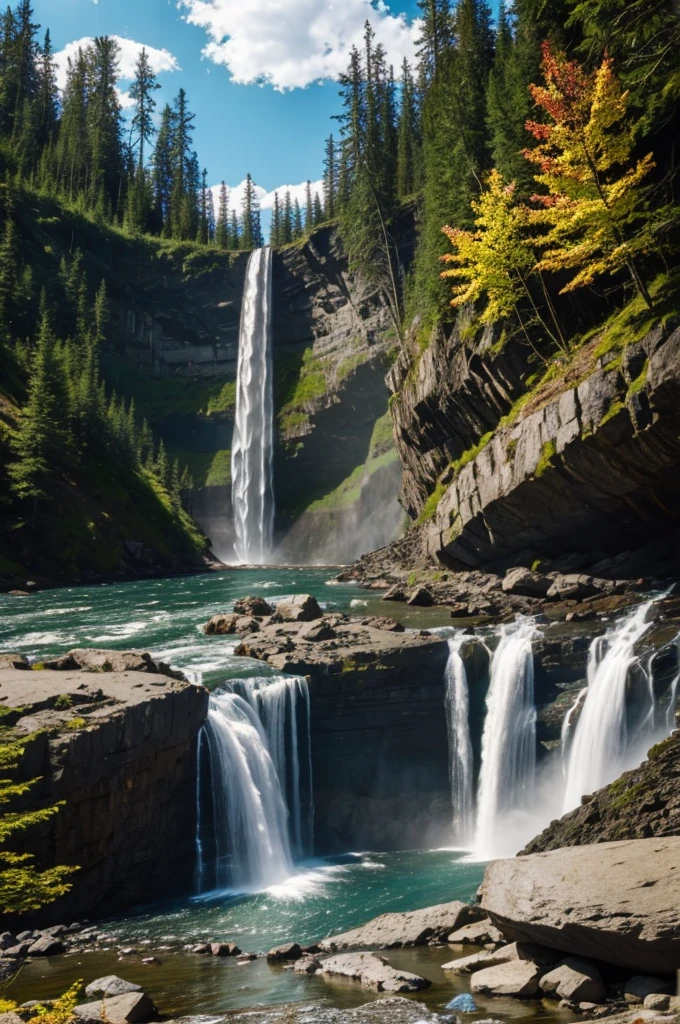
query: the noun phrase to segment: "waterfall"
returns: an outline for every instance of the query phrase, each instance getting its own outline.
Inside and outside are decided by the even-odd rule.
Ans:
[[[566,777],[568,770],[569,753],[572,736],[572,730],[571,725],[574,714],[580,709],[583,699],[587,693],[587,686],[579,691],[578,695],[569,709],[563,721],[561,730],[560,747],[562,762],[562,773]]]
[[[274,510],[273,477],[273,395],[271,341],[271,286],[272,250],[267,247],[253,252],[249,258],[244,289],[239,342],[235,427],[232,445],[232,497],[235,531],[235,548],[237,561],[248,564],[263,564],[271,558]]]
[[[534,789],[536,758],[536,712],[534,704],[534,678],[532,641],[538,632],[533,620],[521,619],[513,627],[503,627],[501,641],[493,656],[482,745],[482,760],[478,799],[478,811],[475,838],[475,854],[485,860],[497,854],[499,834],[504,830],[499,823],[500,815],[528,807]]]
[[[279,883],[291,875],[295,858],[311,851],[311,768],[309,714],[309,696],[306,681],[292,677],[273,680],[245,680],[234,683],[230,692],[218,692],[211,696],[207,721],[198,737],[199,777],[196,844],[198,893],[215,890],[258,891]],[[304,787],[299,746],[300,720],[305,734]],[[303,790],[308,794],[303,806]]]
[[[445,677],[445,701],[448,737],[450,791],[453,811],[453,833],[455,842],[465,846],[471,841],[474,824],[473,769],[473,755],[470,734],[469,711],[469,693],[465,666],[460,652],[463,644],[470,638],[462,633],[448,640],[449,654]]]
[[[653,600],[641,605],[619,623],[605,638],[599,637],[593,641],[588,661],[589,675],[586,697],[575,731],[569,755],[563,814],[579,805],[582,796],[593,792],[616,779],[626,768],[626,756],[629,745],[626,705],[626,692],[630,669],[637,661],[635,645],[649,627],[647,616]]]

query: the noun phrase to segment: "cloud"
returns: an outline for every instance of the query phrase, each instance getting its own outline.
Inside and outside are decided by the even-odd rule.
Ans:
[[[259,202],[261,211],[273,210],[275,193],[278,193],[280,202],[284,202],[286,192],[290,191],[293,204],[297,198],[303,208],[306,201],[306,181],[296,185],[282,185],[269,192],[260,186],[255,184],[255,189]],[[245,179],[236,186],[227,186],[230,215],[234,209],[240,216],[242,209],[242,205],[245,189],[246,181]],[[321,197],[323,196],[323,184],[322,179],[311,183],[312,195],[317,194]],[[219,208],[220,185],[214,185],[211,189],[213,194],[216,213]]]
[[[373,3],[369,0],[176,0],[188,23],[204,28],[209,40],[202,53],[205,57],[228,68],[234,81],[241,84],[266,83],[281,91],[307,86],[312,82],[336,78],[346,69],[349,51],[354,44],[361,46],[365,20],[370,19],[376,34],[376,41],[385,47],[390,61],[398,70],[405,56],[413,60],[420,31],[420,21],[409,23],[403,14],[392,14],[384,0]]]
[[[119,60],[119,75],[124,82],[134,79],[135,66],[142,49],[146,49],[151,65],[155,73],[180,71],[180,66],[175,56],[166,49],[160,49],[137,42],[131,39],[115,35],[111,37],[118,43],[120,49]],[[93,42],[92,37],[83,37],[66,45],[62,50],[55,54],[55,62],[57,69],[57,84],[62,91],[66,82],[68,59],[76,56],[79,48],[84,49]],[[118,90],[119,98],[123,107],[130,108],[134,102],[125,91]]]

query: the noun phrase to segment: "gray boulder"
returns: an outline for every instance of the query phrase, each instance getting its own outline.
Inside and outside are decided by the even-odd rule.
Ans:
[[[323,620],[319,621],[313,621],[304,623],[301,627],[297,635],[299,640],[303,640],[315,642],[333,639],[337,636],[336,632],[328,622]]]
[[[404,602],[408,599],[406,593],[403,587],[398,584],[394,584],[383,594],[382,601],[389,601]]]
[[[433,606],[435,602],[432,594],[426,587],[422,586],[412,591],[408,596],[407,603],[412,606],[423,607],[428,607]]]
[[[218,614],[212,617],[204,626],[204,633],[207,635],[232,635],[236,633],[236,626],[239,616],[235,614],[230,613],[228,614]]]
[[[566,959],[560,964],[541,978],[539,984],[542,991],[547,995],[579,1002],[602,1003],[606,1001],[606,990],[600,972],[592,964],[574,957]]]
[[[410,972],[397,970],[389,965],[384,958],[369,952],[339,954],[322,962],[321,973],[325,975],[335,975],[350,978],[357,981],[364,987],[374,989],[379,992],[391,992],[395,993],[420,991],[431,986],[431,981]]]
[[[83,1023],[90,1022],[96,1024],[141,1024],[152,1019],[156,1014],[156,1009],[150,998],[143,992],[125,994],[111,998],[106,998],[76,1007],[74,1013],[76,1020]]]
[[[254,616],[259,617],[267,616],[273,614],[273,609],[261,596],[249,596],[238,600],[234,603],[233,610],[236,614],[250,617]]]
[[[518,998],[530,998],[536,995],[542,971],[540,966],[530,961],[516,960],[486,968],[475,973],[471,980],[471,993],[492,996],[510,996]]]
[[[274,963],[289,960],[298,960],[302,952],[300,945],[297,943],[288,943],[273,948],[267,954],[267,960]]]
[[[487,867],[480,891],[482,909],[507,938],[535,942],[576,956],[607,962],[636,972],[674,973],[680,963],[680,845],[680,836],[571,847],[494,862]]]
[[[321,618],[323,613],[316,599],[311,595],[296,595],[288,599],[280,602],[276,605],[275,614],[278,619],[284,622],[309,622]]]
[[[64,944],[57,938],[45,935],[30,945],[27,954],[30,957],[46,957],[59,955],[65,952]]]
[[[592,577],[580,574],[558,574],[553,580],[546,594],[550,600],[582,600],[594,596],[598,593],[598,589],[594,584]]]
[[[123,979],[114,975],[108,975],[95,980],[88,985],[85,990],[85,996],[90,999],[98,997],[114,997],[131,993],[138,993],[142,991],[141,986]]]
[[[555,950],[532,943],[520,943],[516,942],[501,947],[497,950],[481,952],[457,959],[443,965],[443,969],[459,974],[469,974],[484,969],[520,960],[534,963],[544,968],[552,966],[561,958],[561,954]]]
[[[645,1009],[650,1009],[656,1011],[667,1011],[670,1007],[671,999],[671,995],[653,993],[646,996],[644,1000],[644,1005]]]
[[[210,944],[210,951],[213,956],[222,957],[240,956],[243,953],[236,943],[229,942],[218,942]]]
[[[323,940],[320,944],[321,948],[328,951],[364,947],[377,947],[390,948],[422,945],[431,940],[439,940],[466,924],[480,919],[483,915],[479,908],[459,901],[453,902],[411,912],[383,914],[358,928]]]
[[[447,937],[447,943],[451,945],[484,945],[490,943],[499,943],[503,942],[503,934],[487,919],[481,921],[468,924],[452,933]]]
[[[539,598],[545,598],[552,584],[551,580],[527,568],[520,567],[508,570],[502,582],[502,592],[523,596]]]

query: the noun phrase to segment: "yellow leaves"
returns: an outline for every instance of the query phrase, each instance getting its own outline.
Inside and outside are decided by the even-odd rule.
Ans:
[[[482,322],[489,323],[510,316],[517,303],[518,293],[523,287],[523,275],[529,272],[535,261],[531,243],[523,234],[523,227],[526,219],[524,209],[514,202],[514,186],[505,184],[501,175],[496,169],[489,174],[487,186],[473,206],[476,230],[472,232],[448,227],[442,229],[456,251],[442,256],[442,262],[455,265],[441,273],[441,277],[459,280],[453,288],[454,297],[451,303],[454,307],[478,300],[484,293],[487,297],[487,305],[481,317]]]

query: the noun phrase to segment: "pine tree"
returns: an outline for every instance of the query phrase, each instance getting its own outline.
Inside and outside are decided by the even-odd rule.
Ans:
[[[416,191],[419,141],[419,129],[416,104],[415,89],[411,68],[405,57],[402,67],[401,103],[397,131],[397,158],[396,189],[397,195],[401,200],[411,195]]]
[[[229,248],[229,220],[228,193],[226,185],[222,180],[220,187],[218,210],[215,241],[218,248],[225,249]]]
[[[281,221],[281,208],[277,191],[275,192],[274,197],[270,235],[270,243],[273,247],[277,247],[281,245],[282,228]]]
[[[88,147],[85,143],[88,132],[87,92],[88,86],[88,64],[83,50],[79,49],[74,58],[68,58],[66,83],[63,96],[63,109],[55,159],[55,175],[60,188],[71,201],[88,191],[89,179]]]
[[[308,179],[305,186],[305,229],[308,235],[310,233],[314,222],[312,190],[311,187],[311,181]]]
[[[449,0],[417,0],[417,6],[421,13],[422,25],[422,33],[418,43],[419,47],[418,56],[428,82],[432,80],[440,69],[446,52],[452,44],[453,27]]]
[[[38,118],[38,143],[41,150],[50,145],[55,140],[58,124],[58,92],[56,78],[56,67],[49,29],[45,33],[43,46],[39,56],[38,65],[38,87],[36,99]]]
[[[171,108],[167,103],[162,111],[154,155],[152,171],[153,209],[156,230],[168,236],[171,230],[170,213],[173,188],[173,150],[174,116]]]
[[[197,173],[197,162],[191,147],[191,140],[194,129],[195,115],[189,111],[185,89],[180,89],[175,101],[172,119],[171,154],[171,191],[167,219],[169,236],[184,239],[195,237],[196,223],[196,214],[195,205],[198,193]]]
[[[231,217],[231,223],[229,233],[229,245],[230,249],[237,251],[242,248],[242,240],[241,231],[237,214],[235,210],[232,210]]]
[[[118,77],[120,50],[118,43],[109,36],[95,38],[86,55],[88,66],[89,92],[87,106],[87,140],[90,158],[89,190],[91,207],[104,217],[110,217],[120,206],[123,175],[123,165],[121,139],[121,108],[116,88]]]
[[[293,229],[292,227],[293,240],[297,240],[301,238],[304,232],[302,214],[299,200],[296,198],[294,202],[293,211]]]
[[[131,149],[136,148],[136,165],[132,169],[134,180],[130,185],[131,211],[134,226],[143,231],[147,227],[150,211],[151,201],[146,170],[146,146],[150,146],[156,131],[154,120],[156,102],[153,95],[160,87],[144,47],[136,63],[135,70],[135,77],[129,91],[129,95],[135,102],[134,114],[131,123]]]
[[[333,134],[326,140],[323,183],[324,207],[325,218],[329,220],[333,220],[336,213],[337,192],[338,188],[337,173],[337,161],[336,146]]]
[[[292,200],[290,190],[286,190],[282,216],[282,244],[290,244],[293,240],[294,225],[293,218],[293,211]]]
[[[318,191],[314,192],[313,209],[313,223],[316,227],[324,222],[324,213],[322,201]]]
[[[247,173],[242,204],[242,224],[241,247],[247,251],[262,247],[263,243],[261,229],[259,203],[255,186],[251,175]]]

